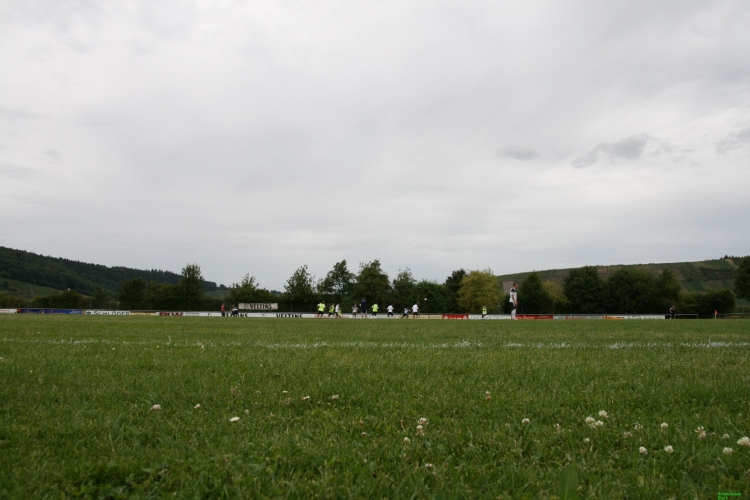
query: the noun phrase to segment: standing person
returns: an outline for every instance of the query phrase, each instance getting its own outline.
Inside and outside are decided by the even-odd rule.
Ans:
[[[387,308],[387,317],[393,317],[393,311],[394,309],[392,305],[388,305]]]
[[[356,319],[358,311],[358,308],[356,302],[352,307],[352,316],[355,320]]]
[[[415,318],[419,316],[419,307],[417,303],[415,301],[415,303],[412,307],[412,316]]]
[[[232,306],[231,315],[234,317],[238,317],[239,313],[238,307],[234,305]]]
[[[366,298],[363,298],[360,303],[360,312],[363,318],[366,317],[367,311],[367,303],[365,299]]]
[[[408,320],[409,313],[409,309],[405,307],[404,310],[403,314],[401,318],[402,319],[407,318]]]
[[[512,287],[510,291],[510,299],[509,301],[512,305],[511,315],[511,319],[516,320],[516,316],[518,305],[518,301],[517,290],[518,284],[514,282]]]
[[[484,306],[482,308],[482,319],[484,319],[487,314],[487,308],[488,307]]]
[[[675,319],[676,313],[676,305],[673,305],[669,310],[670,315],[670,319]]]
[[[325,310],[325,304],[321,301],[317,306],[317,312],[316,317],[321,318],[322,318]]]
[[[221,312],[221,316],[224,317],[226,316],[226,311],[224,302],[223,304],[222,302],[220,310]]]
[[[329,308],[328,314],[328,318],[331,318],[334,314],[335,309],[335,305],[332,303]]]
[[[341,318],[341,309],[340,304],[336,304],[335,309],[335,316],[337,319]]]
[[[377,313],[379,309],[379,307],[377,303],[376,303],[372,305],[372,316],[375,317],[377,316]]]

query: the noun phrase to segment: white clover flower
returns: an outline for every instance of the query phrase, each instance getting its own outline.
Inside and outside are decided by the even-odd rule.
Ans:
[[[417,425],[416,428],[418,431],[422,431],[423,430],[423,426],[421,425]]]
[[[608,415],[606,411],[605,410],[601,410],[598,415],[602,418],[608,418]]]
[[[285,390],[286,391],[282,391],[283,394],[287,394],[289,392]]]
[[[730,438],[729,434],[724,433],[726,434],[723,435],[723,439],[728,439]]]
[[[427,419],[423,417],[419,419],[418,423],[422,425],[426,425],[428,421],[427,420]]]
[[[245,409],[244,412],[245,414],[249,414],[249,409]]]
[[[404,438],[403,442],[408,444],[408,443],[412,442],[411,441],[409,437],[404,437]]]
[[[664,451],[669,454],[672,454],[674,451],[673,447],[670,445],[668,445],[664,447]]]
[[[559,432],[561,431],[561,427],[559,423],[556,423],[555,426],[556,431]]]
[[[593,417],[589,416],[585,419],[586,424],[591,425],[595,422],[595,419]]]
[[[699,440],[702,440],[706,438],[706,431],[705,431],[703,426],[699,426],[695,431]]]
[[[361,435],[363,436],[367,436],[367,432],[362,432]]]
[[[200,409],[201,407],[201,405],[200,404],[196,404],[194,407],[194,409]]]
[[[668,427],[668,424],[665,422],[663,422],[660,426],[661,430],[665,432]]]
[[[428,468],[433,468],[433,464],[431,463],[425,463],[425,467]]]
[[[632,433],[627,431],[623,433],[623,437],[626,438],[628,438],[632,436]]]
[[[644,447],[641,446],[639,449],[639,453],[643,455],[648,454],[648,450]]]
[[[598,427],[602,427],[604,425],[603,421],[599,420],[600,421],[597,421],[591,426],[595,428]]]
[[[236,422],[240,420],[240,417],[235,416],[235,417],[230,418],[229,422]]]
[[[340,399],[340,396],[338,395],[335,395],[331,396],[332,401],[333,400],[337,400]]]
[[[750,447],[750,438],[749,438],[747,436],[740,438],[737,442],[737,444],[742,445],[740,446]]]
[[[585,443],[590,443],[590,439],[588,438],[586,438],[582,441]]]
[[[200,344],[200,347],[202,350],[206,348],[205,347],[203,344]]]
[[[723,453],[726,455],[730,455],[733,453],[733,449],[729,447],[725,447],[724,449],[723,447]]]
[[[150,411],[160,411],[162,408],[160,404],[155,404],[151,407]]]
[[[310,396],[307,396],[300,398],[304,401],[306,401],[310,399]]]
[[[492,399],[491,396],[490,392],[488,391],[487,390],[485,394],[485,398],[488,402],[489,401]]]
[[[634,426],[634,430],[639,431],[643,428],[641,424],[637,423],[635,423]]]
[[[530,420],[528,418],[524,418],[521,423],[525,425],[530,423]]]

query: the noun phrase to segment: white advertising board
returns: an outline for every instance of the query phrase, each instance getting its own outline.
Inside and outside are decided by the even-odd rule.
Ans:
[[[18,310],[14,309],[0,309],[0,314],[16,314]]]

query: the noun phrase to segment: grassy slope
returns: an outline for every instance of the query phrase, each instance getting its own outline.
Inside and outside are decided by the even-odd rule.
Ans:
[[[670,268],[674,273],[685,291],[704,291],[710,289],[733,288],[737,263],[730,259],[719,259],[695,262],[626,265],[604,266],[599,266],[599,274],[604,280],[620,268],[627,267],[640,269],[656,273],[660,273],[665,268]],[[551,280],[561,284],[571,269],[538,271],[543,280]],[[522,281],[530,272],[503,275],[498,277],[500,281],[513,280]]]
[[[39,296],[48,296],[54,293],[60,292],[60,290],[6,278],[0,278],[0,283],[6,281],[8,282],[9,287],[16,289],[14,290],[10,290],[0,289],[2,292],[28,299]]]
[[[585,498],[715,498],[717,491],[749,492],[750,449],[736,445],[738,437],[750,434],[750,373],[747,323],[740,321],[528,322],[256,320],[177,318],[27,317],[19,315],[0,319],[0,497],[35,497],[71,494],[189,497],[312,496],[379,498],[444,496],[494,498],[509,492],[516,498],[536,498],[558,493],[560,470],[575,466]],[[602,429],[590,429],[583,420],[603,409],[610,413]],[[421,437],[415,429],[420,416],[429,420]],[[705,426],[708,439],[697,440],[696,427]],[[706,348],[707,339],[729,343]],[[668,443],[676,449],[673,455],[662,450]],[[148,411],[156,403],[163,405],[160,412]],[[723,447],[733,447],[733,455],[722,454]]]

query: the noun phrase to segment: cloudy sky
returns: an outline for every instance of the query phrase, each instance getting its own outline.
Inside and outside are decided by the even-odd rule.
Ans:
[[[443,280],[454,268],[490,268],[497,273],[598,264],[682,261],[750,254],[750,3],[746,1],[490,1],[456,2],[427,1],[335,2],[293,1],[5,1],[0,1],[0,245],[95,263],[179,271],[188,261],[200,264],[206,278],[229,285],[250,272],[265,287],[278,289],[302,263],[320,278],[341,258],[353,265],[378,258],[391,276],[408,265],[416,277]]]

